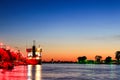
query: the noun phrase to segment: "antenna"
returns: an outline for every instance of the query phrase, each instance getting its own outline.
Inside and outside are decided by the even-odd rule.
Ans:
[[[35,47],[35,40],[33,40],[33,44]]]

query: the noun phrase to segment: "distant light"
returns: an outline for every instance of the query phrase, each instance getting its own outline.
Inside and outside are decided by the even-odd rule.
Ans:
[[[38,53],[40,50],[40,48],[37,48]]]
[[[41,58],[37,57],[35,58],[39,60]]]

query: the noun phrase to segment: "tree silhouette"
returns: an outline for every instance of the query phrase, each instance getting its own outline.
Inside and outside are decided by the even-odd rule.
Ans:
[[[5,61],[9,61],[10,59],[10,58],[6,50],[2,48],[0,48],[0,60]]]
[[[116,53],[115,57],[117,61],[118,65],[119,64],[120,56],[120,51],[116,51],[115,55]]]
[[[111,64],[112,60],[112,59],[109,55],[107,58],[106,56],[105,63],[107,64]]]
[[[17,60],[19,61],[23,61],[24,58],[20,52],[12,52],[9,50],[5,50],[7,49],[0,48],[0,61],[4,62],[5,61],[13,62]]]
[[[78,57],[78,63],[83,64],[87,63],[86,62],[87,57],[85,56],[81,56],[83,57]]]
[[[102,56],[96,55],[95,57],[96,63],[101,63]]]

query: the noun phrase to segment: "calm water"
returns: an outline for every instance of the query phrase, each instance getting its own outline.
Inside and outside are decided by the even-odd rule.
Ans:
[[[120,80],[120,65],[102,65],[86,64],[43,64],[42,66],[38,65],[34,66],[30,65],[26,66],[15,66],[15,68],[11,71],[4,70],[0,69],[0,80]]]

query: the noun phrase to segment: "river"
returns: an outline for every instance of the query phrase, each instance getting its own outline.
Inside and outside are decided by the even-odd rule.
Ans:
[[[41,66],[42,65],[38,65],[32,66],[33,65],[21,66],[15,66],[13,70],[6,70],[0,69],[0,80],[120,80],[119,76],[120,74],[120,65],[106,65],[102,64],[98,65],[94,64],[44,64]]]

